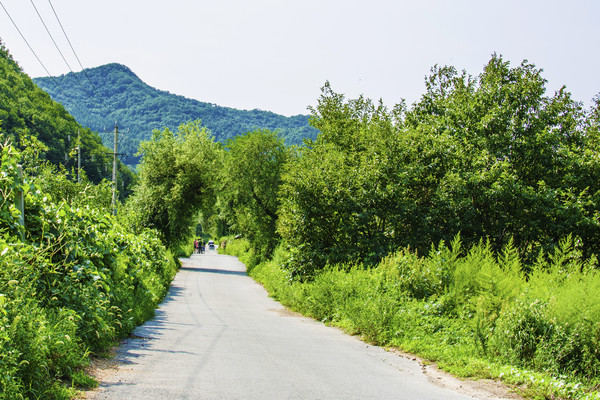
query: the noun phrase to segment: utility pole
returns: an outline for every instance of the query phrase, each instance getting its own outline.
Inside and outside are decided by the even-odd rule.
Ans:
[[[77,147],[78,153],[78,162],[77,173],[78,183],[82,182],[81,181],[81,176],[80,178],[81,172],[81,147],[80,134],[80,130],[78,130],[78,143]]]
[[[112,199],[111,203],[114,215],[116,215],[116,203],[117,199],[116,196],[117,174],[117,164],[118,142],[118,126],[115,120],[114,139],[113,167],[112,178],[113,186]]]
[[[15,199],[15,207],[19,210],[20,214],[19,219],[19,223],[21,226],[25,226],[24,213],[24,193],[22,189],[17,192],[17,195]],[[22,166],[18,164],[17,169],[19,178],[22,182],[23,177],[23,173]]]
[[[115,121],[114,136],[114,152],[106,154],[113,154],[113,161],[112,184],[113,187],[111,205],[113,210],[113,214],[116,215],[117,211],[116,204],[117,206],[117,156],[126,154],[122,153],[118,153],[118,128],[117,121]]]

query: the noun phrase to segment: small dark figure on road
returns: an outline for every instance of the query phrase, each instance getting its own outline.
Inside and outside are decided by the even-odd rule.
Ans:
[[[194,254],[198,253],[199,243],[197,239],[195,239],[194,242]]]

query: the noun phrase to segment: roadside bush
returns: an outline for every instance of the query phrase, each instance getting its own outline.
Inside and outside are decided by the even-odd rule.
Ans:
[[[272,297],[278,300],[284,305],[294,309],[299,309],[297,302],[301,301],[302,296],[300,292],[301,286],[291,280],[289,272],[280,267],[288,259],[289,255],[284,245],[280,244],[275,250],[272,259],[257,265],[252,269],[248,270],[248,274],[263,285]],[[236,250],[228,245],[225,253],[235,255]]]
[[[23,382],[16,376],[19,370],[18,357],[18,353],[11,345],[11,335],[4,329],[0,329],[0,388],[1,398],[12,399],[22,399]],[[6,307],[6,296],[2,294],[0,297],[0,327],[5,327],[11,324]]]
[[[396,289],[401,291],[416,299],[426,299],[434,295],[444,294],[453,281],[457,260],[461,253],[460,238],[457,236],[449,248],[443,241],[436,247],[432,247],[428,257],[421,257],[409,248],[401,249],[382,260],[377,267],[378,270],[385,270],[389,280],[393,280]]]
[[[232,236],[220,238],[219,243],[218,252],[222,254],[229,254],[237,257],[245,264],[248,271],[249,272],[259,263],[262,258],[259,253],[258,255],[249,240],[244,238],[235,238]]]
[[[583,262],[574,240],[567,237],[547,259],[540,257],[520,297],[502,316],[499,321],[499,334],[494,338],[496,351],[504,360],[523,367],[550,371],[558,375],[572,375],[584,379],[600,379],[600,287],[600,275],[593,259]]]
[[[89,361],[90,352],[98,354],[107,350],[116,339],[128,333],[137,325],[153,315],[155,307],[165,294],[177,267],[172,255],[159,240],[155,231],[146,229],[134,234],[106,212],[103,199],[95,203],[88,184],[69,184],[69,199],[55,198],[39,189],[35,179],[21,178],[17,173],[16,165],[19,155],[9,144],[1,146],[0,185],[0,398],[12,399],[27,398],[63,399],[73,398],[76,392],[69,384],[90,381],[82,378],[82,369]],[[13,206],[18,190],[25,193],[25,227],[19,224],[20,212]],[[62,177],[58,174],[43,174],[48,188],[61,188]]]

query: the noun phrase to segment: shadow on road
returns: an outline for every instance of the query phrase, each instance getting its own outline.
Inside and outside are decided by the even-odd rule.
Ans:
[[[181,266],[180,270],[195,272],[212,273],[216,274],[231,275],[247,276],[247,273],[244,271],[237,271],[227,270],[208,268],[199,268],[185,267]]]

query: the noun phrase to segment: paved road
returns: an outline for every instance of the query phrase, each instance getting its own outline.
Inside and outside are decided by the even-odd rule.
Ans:
[[[134,338],[126,341],[117,353],[117,360],[122,363],[118,371],[107,378],[93,398],[98,399],[335,399],[420,399],[442,399],[463,400],[471,397],[444,389],[429,382],[418,363],[366,344],[333,328],[286,311],[281,305],[268,297],[264,289],[245,274],[245,267],[235,258],[210,252],[183,260],[183,267],[177,275],[168,296],[157,312],[156,318],[136,330]]]

